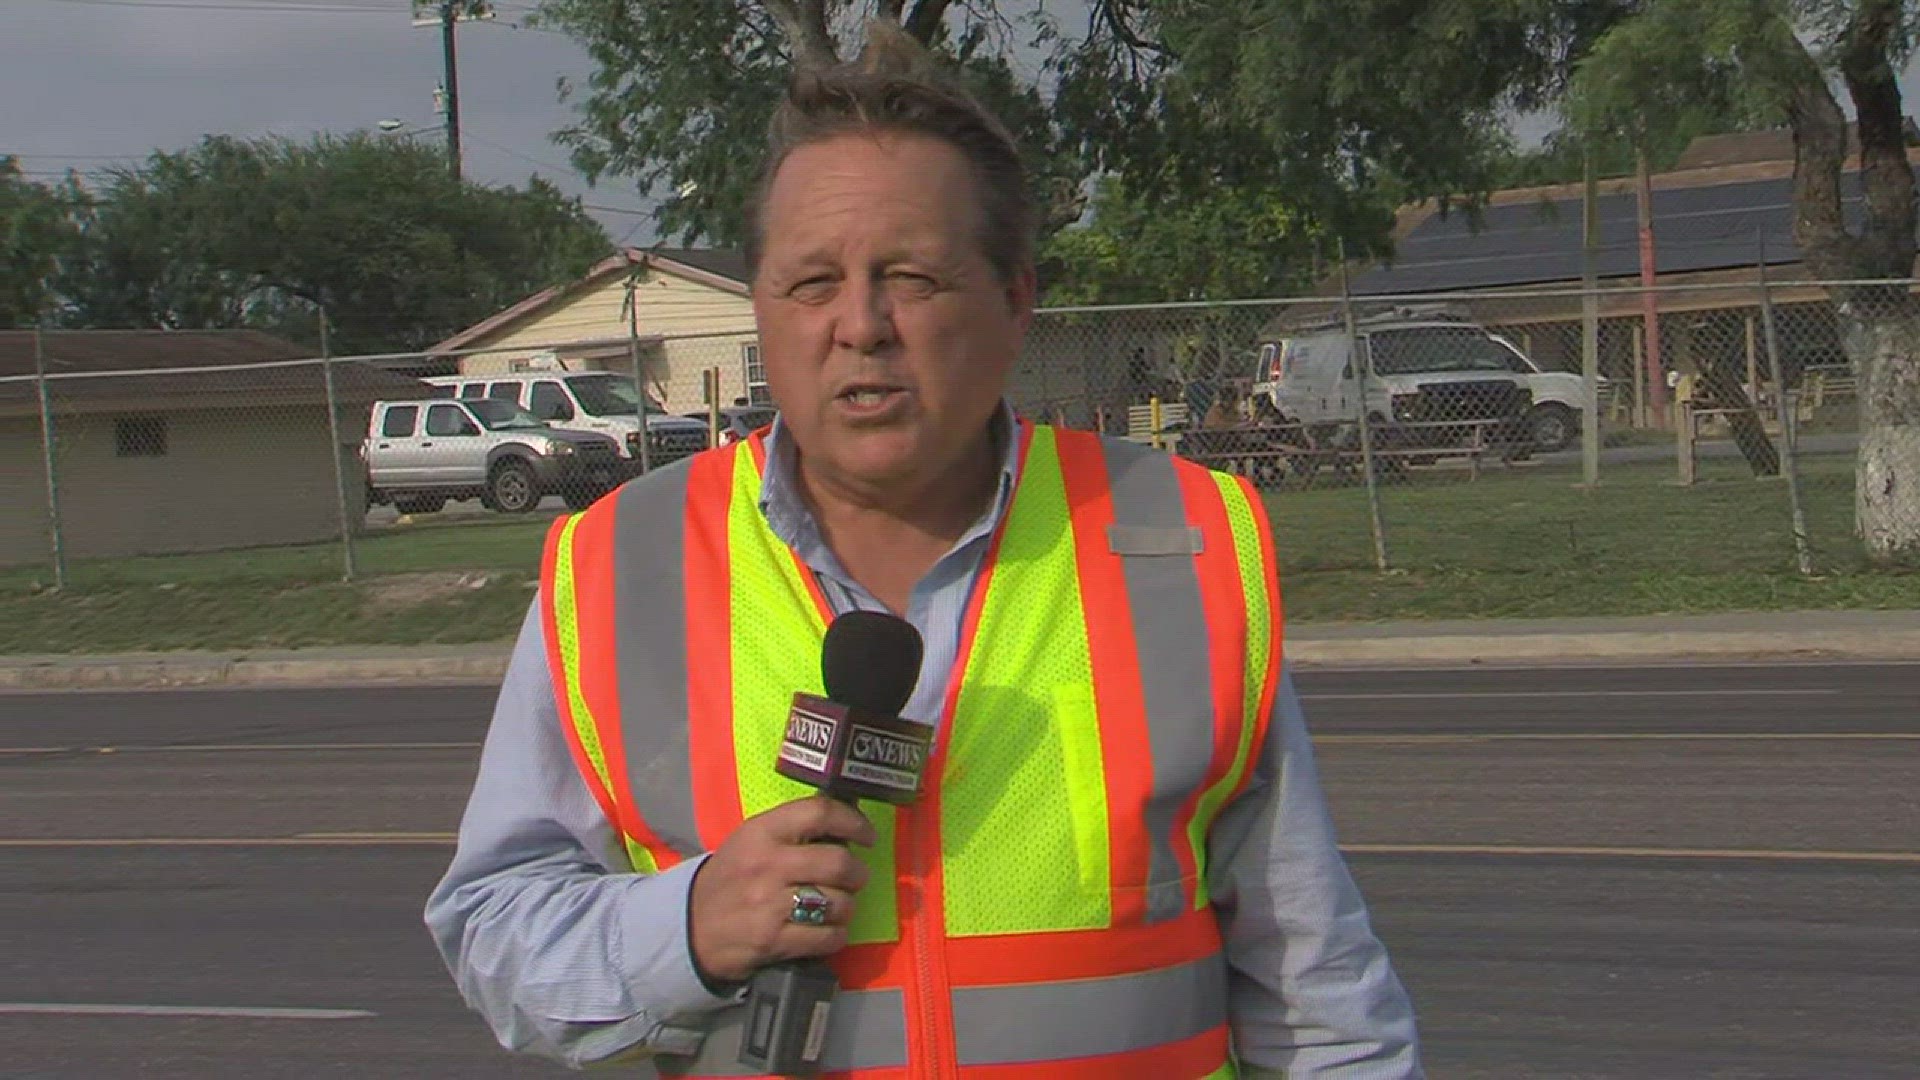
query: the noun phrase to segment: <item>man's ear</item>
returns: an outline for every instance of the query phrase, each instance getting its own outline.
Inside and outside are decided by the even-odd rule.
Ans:
[[[1023,334],[1030,328],[1037,303],[1037,272],[1030,263],[1021,267],[1006,284],[1006,298]]]

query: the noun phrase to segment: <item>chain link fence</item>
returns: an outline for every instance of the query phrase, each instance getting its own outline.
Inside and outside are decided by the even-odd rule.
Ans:
[[[1250,479],[1268,498],[1287,572],[1352,571],[1469,575],[1608,570],[1628,579],[1665,570],[1853,572],[1920,545],[1920,327],[1913,283],[1754,283],[1492,292],[1046,310],[1038,315],[1007,392],[1024,416],[1152,445]],[[12,460],[0,544],[7,580],[39,587],[119,581],[150,557],[239,550],[231,571],[351,578],[413,569],[530,568],[538,530],[496,529],[584,505],[621,482],[769,423],[774,412],[749,314],[699,334],[647,335],[617,323],[446,353],[348,357],[247,354],[217,335],[137,334],[104,352],[99,332],[13,332],[0,382],[0,429]]]

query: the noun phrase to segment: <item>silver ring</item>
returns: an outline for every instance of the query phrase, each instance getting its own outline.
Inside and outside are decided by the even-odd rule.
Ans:
[[[788,917],[789,921],[796,924],[819,926],[826,923],[831,903],[830,899],[817,888],[808,885],[798,887],[793,894],[792,905]]]

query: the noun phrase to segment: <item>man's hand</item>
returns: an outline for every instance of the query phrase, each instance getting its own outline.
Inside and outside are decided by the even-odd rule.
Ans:
[[[870,871],[839,841],[871,848],[877,838],[873,825],[855,808],[822,795],[785,804],[746,820],[698,870],[691,889],[691,946],[696,966],[710,978],[732,982],[746,981],[756,969],[781,960],[825,956],[844,946],[855,894],[866,882]],[[789,922],[795,890],[808,884],[820,890],[831,901],[825,925],[815,926]]]

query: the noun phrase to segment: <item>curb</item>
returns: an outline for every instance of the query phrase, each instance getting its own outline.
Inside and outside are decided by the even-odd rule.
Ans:
[[[1302,667],[1329,666],[1365,667],[1579,665],[1615,662],[1658,663],[1837,661],[1920,661],[1920,629],[1867,631],[1810,629],[1801,631],[1657,631],[1491,635],[1455,635],[1324,638],[1293,642],[1287,649],[1290,660]]]
[[[419,657],[400,652],[388,657],[304,658],[296,656],[238,657],[195,655],[124,659],[45,659],[0,664],[0,690],[93,690],[279,686],[473,684],[498,683],[504,675],[509,654],[503,649],[498,654]]]
[[[1655,663],[1837,661],[1920,661],[1920,627],[1782,630],[1613,630],[1596,632],[1318,634],[1299,632],[1288,642],[1288,660],[1299,667],[1375,667],[1579,665],[1613,662]],[[498,684],[506,670],[511,648],[502,647],[435,653],[399,650],[384,655],[218,654],[145,655],[122,657],[40,657],[0,662],[0,690],[91,690],[294,686]]]

